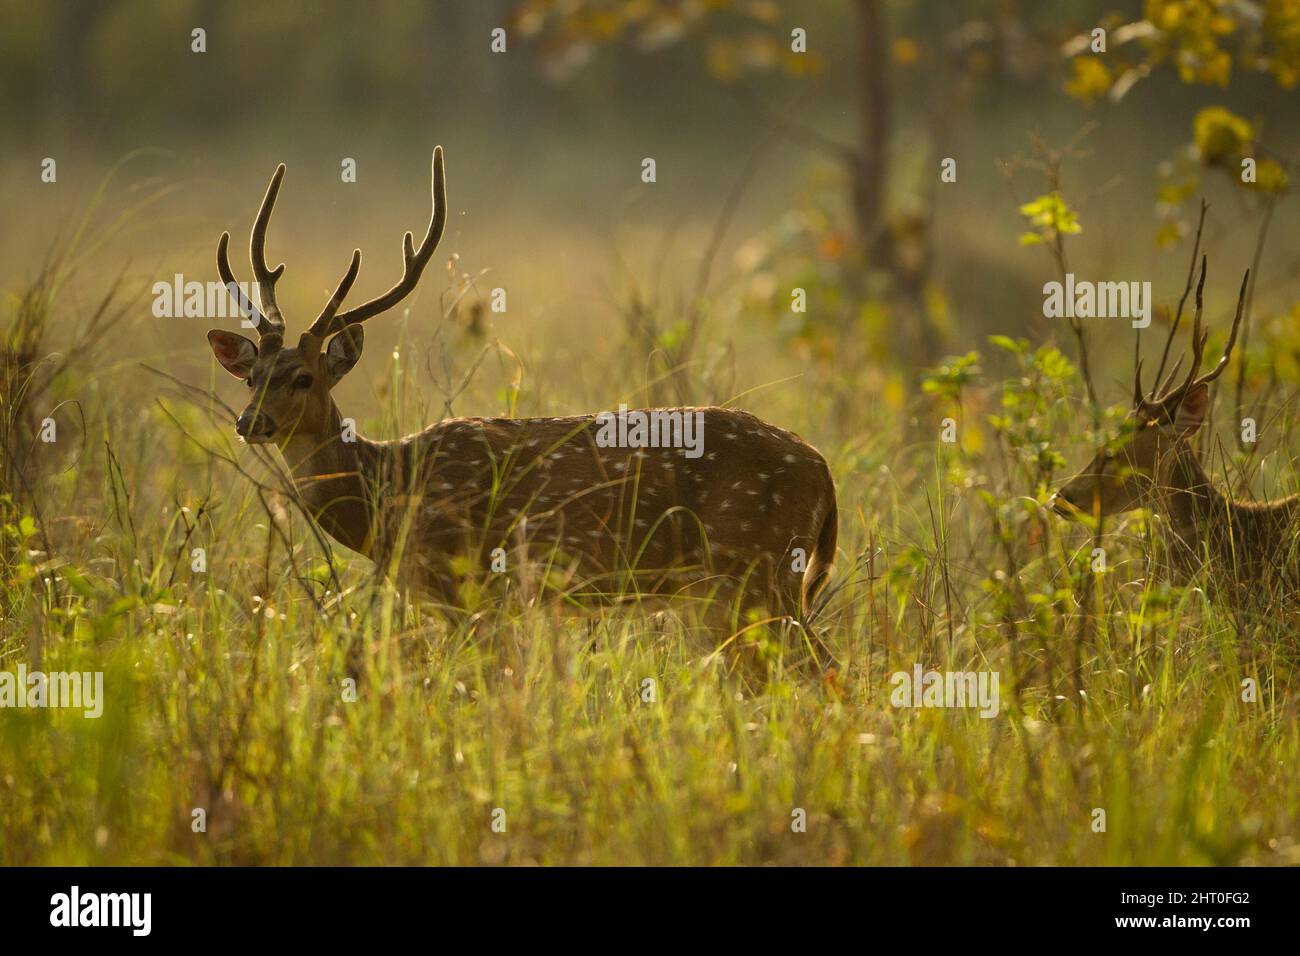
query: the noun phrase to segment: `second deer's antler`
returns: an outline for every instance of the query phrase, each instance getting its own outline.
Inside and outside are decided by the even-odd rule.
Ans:
[[[1135,407],[1177,406],[1192,388],[1208,384],[1218,378],[1227,367],[1235,344],[1242,319],[1250,274],[1249,268],[1245,271],[1238,297],[1235,314],[1228,339],[1221,356],[1212,370],[1198,375],[1210,331],[1203,325],[1203,291],[1207,273],[1207,259],[1202,255],[1200,273],[1196,288],[1194,318],[1192,332],[1192,351],[1190,367],[1183,382],[1175,388],[1170,388],[1182,364],[1181,356],[1164,380],[1156,383],[1156,388],[1149,397],[1145,395],[1141,370],[1141,359],[1137,361],[1135,379]],[[1170,328],[1164,350],[1166,357],[1178,324],[1176,320]],[[1161,369],[1157,376],[1163,373],[1163,360]]]

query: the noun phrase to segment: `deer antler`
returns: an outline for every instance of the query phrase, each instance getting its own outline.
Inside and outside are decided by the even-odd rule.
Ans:
[[[249,303],[238,289],[228,258],[229,232],[223,232],[219,240],[217,251],[217,265],[220,276],[241,309],[251,311],[259,336],[259,348],[278,347],[285,329],[284,321],[275,298],[275,285],[285,269],[283,263],[273,270],[268,268],[265,258],[265,241],[266,231],[285,171],[285,164],[280,164],[273,175],[253,225],[250,241],[250,256],[258,289],[258,306]]]
[[[444,231],[447,214],[445,175],[442,147],[437,145],[434,150],[432,160],[432,215],[427,231],[418,249],[414,247],[412,232],[406,232],[403,241],[404,273],[396,285],[380,296],[341,313],[337,309],[350,288],[359,268],[361,253],[356,249],[350,268],[330,302],[300,339],[300,348],[318,348],[324,338],[353,324],[360,323],[397,305],[414,290]]]
[[[339,307],[351,288],[358,274],[361,260],[361,253],[358,248],[353,254],[349,268],[345,274],[335,292],[323,309],[311,327],[327,327],[333,320]],[[309,330],[304,337],[313,333]]]
[[[1202,255],[1200,274],[1196,285],[1194,317],[1192,331],[1192,352],[1189,370],[1181,385],[1171,389],[1170,385],[1176,377],[1183,360],[1181,356],[1168,375],[1156,388],[1149,398],[1145,396],[1141,378],[1141,360],[1138,361],[1135,388],[1135,408],[1163,406],[1175,409],[1193,388],[1208,384],[1218,378],[1227,367],[1235,344],[1242,319],[1250,272],[1248,268],[1244,274],[1229,337],[1219,360],[1213,369],[1203,374],[1198,374],[1210,332],[1203,324],[1203,290],[1207,273],[1207,259]],[[1176,321],[1171,326],[1164,352],[1167,354],[1178,325]]]
[[[275,298],[275,286],[285,269],[283,262],[273,270],[268,268],[265,255],[266,231],[286,168],[281,162],[277,167],[260,208],[251,233],[250,252],[255,278],[258,284],[258,296],[263,312],[275,331],[282,335],[285,327],[284,321]]]
[[[1199,255],[1205,220],[1209,205],[1202,199],[1197,227],[1185,285],[1162,352],[1160,364],[1155,377],[1158,387],[1165,369],[1175,334],[1181,322],[1187,298],[1191,291],[1197,260]],[[1166,382],[1172,381],[1172,375]]]

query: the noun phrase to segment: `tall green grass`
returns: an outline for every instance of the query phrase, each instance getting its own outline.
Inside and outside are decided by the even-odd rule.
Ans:
[[[0,710],[0,864],[734,864],[1280,864],[1300,862],[1295,620],[1267,612],[1245,618],[1153,573],[1144,516],[1102,530],[1107,572],[1090,570],[1094,533],[1057,524],[1041,506],[1064,461],[1088,453],[1076,372],[1060,353],[1002,341],[1002,377],[949,365],[925,397],[891,405],[858,366],[818,360],[795,382],[781,345],[754,334],[743,383],[782,382],[742,402],[820,446],[839,482],[842,551],[833,595],[817,627],[838,661],[831,672],[810,671],[779,629],[754,628],[735,644],[762,645],[758,656],[703,641],[687,608],[661,615],[605,608],[581,616],[508,598],[455,628],[426,606],[408,605],[359,558],[322,547],[284,487],[274,459],[235,444],[215,379],[152,376],[130,361],[106,371],[91,361],[61,369],[37,404],[13,386],[53,346],[44,333],[5,383],[7,433],[25,441],[30,476],[5,487],[0,669],[103,670],[107,699],[101,720],[56,710]],[[457,411],[588,412],[564,377],[526,372],[531,359],[476,363],[477,344],[451,336],[443,345],[451,367],[478,370]],[[1002,713],[892,707],[890,675],[918,664],[942,670],[999,672]],[[428,344],[406,341],[395,357],[373,348],[357,373],[383,383],[368,433],[387,438],[439,407],[404,356]],[[744,330],[717,325],[700,335],[687,381],[701,399],[716,395],[723,340]],[[635,357],[618,351],[597,361],[613,407],[640,373]],[[57,444],[32,444],[31,423],[74,397],[86,418],[60,414]],[[63,302],[49,296],[34,322],[64,323]],[[940,419],[957,418],[961,441],[937,442]],[[192,549],[202,547],[207,570],[191,571]],[[1254,703],[1242,700],[1245,679],[1259,687]]]

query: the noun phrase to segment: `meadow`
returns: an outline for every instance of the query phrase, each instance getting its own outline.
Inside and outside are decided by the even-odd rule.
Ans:
[[[276,454],[239,443],[230,425],[244,396],[191,344],[187,366],[148,350],[149,293],[129,279],[78,282],[75,254],[57,258],[12,298],[6,341],[2,666],[105,672],[105,711],[98,720],[65,710],[7,710],[0,721],[0,864],[1292,864],[1300,862],[1295,630],[1279,612],[1239,613],[1162,578],[1144,512],[1095,530],[1062,522],[1044,508],[1051,489],[1115,429],[1125,407],[1116,401],[1092,428],[1074,361],[1054,346],[1003,335],[926,373],[927,389],[908,396],[851,334],[822,352],[781,338],[752,317],[750,274],[702,298],[694,349],[667,365],[637,330],[674,321],[670,306],[611,300],[580,364],[545,343],[555,324],[512,348],[504,320],[455,308],[455,271],[371,345],[353,404],[363,433],[390,438],[448,414],[548,414],[635,405],[686,387],[695,401],[739,404],[813,441],[831,462],[840,501],[839,565],[816,631],[836,657],[829,670],[810,666],[796,639],[773,622],[749,621],[723,648],[692,629],[698,607],[575,609],[511,589],[454,627],[429,606],[406,602],[368,563],[315,533],[293,497]],[[923,668],[1000,674],[1001,712],[893,706],[891,674]],[[1272,496],[1295,484],[1289,429],[1268,428],[1254,482]],[[1291,422],[1294,408],[1277,396],[1261,420]],[[1231,288],[1218,282],[1209,311],[1223,315]],[[418,318],[440,307],[446,316],[433,336]],[[35,439],[47,414],[60,429],[51,444]],[[958,442],[939,439],[945,417],[957,424]],[[1105,571],[1094,572],[1091,549],[1106,546]]]

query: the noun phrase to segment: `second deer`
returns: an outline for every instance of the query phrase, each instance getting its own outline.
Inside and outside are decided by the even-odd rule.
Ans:
[[[1132,412],[1122,436],[1105,446],[1080,473],[1065,483],[1052,498],[1053,509],[1069,519],[1088,514],[1098,518],[1139,508],[1150,509],[1161,521],[1167,551],[1176,574],[1185,581],[1203,572],[1217,595],[1239,604],[1267,593],[1295,601],[1300,573],[1296,540],[1300,529],[1300,495],[1264,502],[1239,501],[1220,490],[1206,472],[1194,443],[1210,405],[1209,386],[1227,368],[1242,319],[1250,271],[1243,279],[1228,340],[1216,365],[1203,375],[1199,373],[1208,334],[1202,323],[1206,260],[1202,257],[1195,301],[1191,363],[1185,379],[1175,386],[1181,359],[1162,382],[1163,362],[1156,376],[1156,390],[1148,396],[1142,382],[1141,360],[1137,361]],[[1169,343],[1177,330],[1177,317],[1169,330]]]
[[[332,297],[294,346],[288,346],[275,288],[285,266],[269,267],[265,255],[266,231],[286,167],[278,166],[254,222],[249,248],[260,301],[256,307],[239,295],[228,257],[228,232],[218,242],[217,263],[221,278],[256,324],[258,341],[219,329],[207,334],[219,365],[248,386],[249,400],[235,427],[246,442],[276,444],[291,469],[295,485],[316,521],[340,544],[373,560],[397,580],[456,607],[464,580],[528,562],[567,599],[581,602],[644,593],[706,597],[738,611],[754,606],[780,616],[806,618],[829,575],[836,551],[837,513],[834,485],[824,457],[797,436],[741,411],[719,407],[661,410],[698,421],[703,447],[608,447],[597,416],[528,419],[456,418],[393,441],[375,441],[350,433],[330,392],[361,358],[363,322],[396,307],[414,290],[442,235],[447,215],[444,159],[439,146],[432,159],[433,215],[418,248],[408,231],[403,240],[404,275],[387,293],[341,312],[362,260],[358,249]]]

